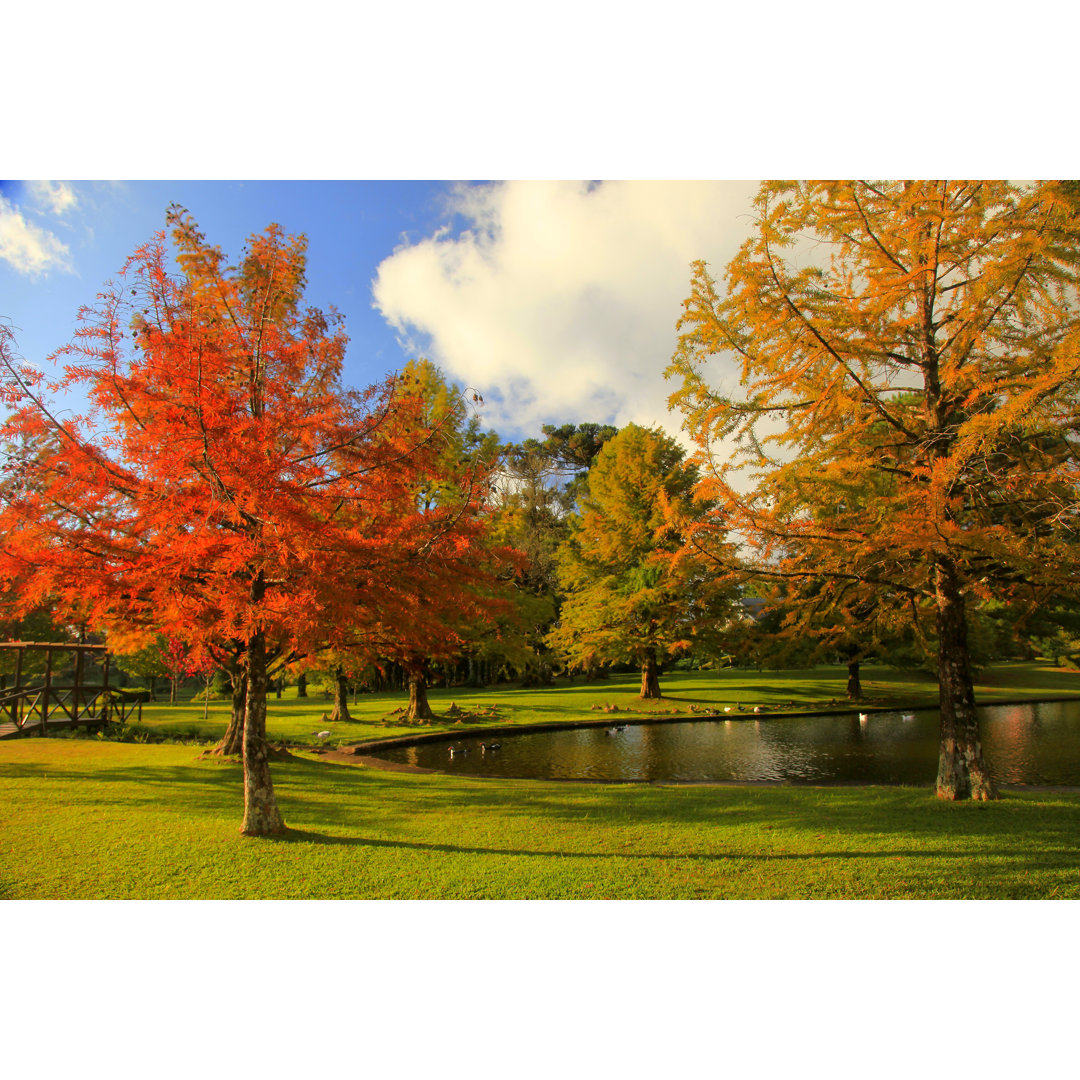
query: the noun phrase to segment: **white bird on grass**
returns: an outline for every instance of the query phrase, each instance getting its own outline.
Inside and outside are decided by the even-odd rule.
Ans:
[[[324,730],[314,734],[319,739],[325,741],[325,739],[329,738],[332,732],[328,730]]]

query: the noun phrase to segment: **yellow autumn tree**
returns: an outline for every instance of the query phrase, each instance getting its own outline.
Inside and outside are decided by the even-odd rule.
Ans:
[[[570,662],[587,668],[626,659],[641,665],[641,699],[660,698],[659,666],[696,646],[710,646],[730,615],[733,593],[698,556],[681,554],[680,526],[700,518],[705,509],[693,500],[698,471],[684,462],[684,450],[663,432],[630,424],[605,443],[587,477],[587,492],[581,498],[581,513],[571,518],[571,534],[558,553],[559,578],[566,595],[558,621],[546,640]]]
[[[1027,604],[1064,589],[1076,595],[1080,312],[1076,292],[1079,261],[1076,190],[1066,183],[912,181],[765,183],[756,198],[754,231],[728,267],[722,291],[703,263],[696,263],[669,375],[679,384],[671,400],[697,444],[702,496],[715,500],[724,524],[746,539],[761,575],[819,578],[830,589],[930,604],[935,614],[942,725],[937,792],[943,799],[996,796],[981,750],[966,633],[966,608],[993,596]],[[740,375],[722,387],[718,366],[734,358]],[[695,548],[710,549],[709,525],[696,530]]]

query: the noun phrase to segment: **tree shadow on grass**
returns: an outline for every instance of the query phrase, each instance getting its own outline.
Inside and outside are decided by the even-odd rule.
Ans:
[[[907,859],[919,861],[968,863],[975,854],[981,859],[1008,859],[1012,872],[1034,866],[1042,870],[1073,870],[1076,865],[1076,850],[1072,848],[1040,848],[1038,858],[1016,860],[1017,850],[1007,848],[970,850],[929,850],[922,848],[875,850],[830,849],[805,852],[749,852],[734,850],[704,851],[607,851],[601,850],[579,851],[556,849],[510,847],[495,847],[363,837],[336,836],[316,831],[289,829],[283,834],[259,838],[275,843],[299,843],[326,846],[361,847],[455,855],[639,862],[644,861],[670,862],[793,863],[804,862],[885,860],[892,861]]]
[[[344,827],[370,820],[424,835],[429,821],[457,820],[472,830],[486,817],[527,841],[504,849],[479,849],[404,840],[423,850],[473,850],[503,854],[563,854],[529,850],[530,831],[551,826],[607,830],[624,836],[642,829],[669,828],[673,840],[698,848],[715,838],[721,853],[700,857],[735,858],[738,853],[723,854],[725,830],[772,830],[743,843],[770,847],[770,836],[806,848],[808,833],[824,835],[833,852],[816,852],[816,858],[889,857],[979,857],[994,855],[1023,860],[1028,847],[1054,858],[1067,851],[1074,867],[1080,860],[1080,797],[1047,793],[1009,793],[997,804],[952,804],[937,802],[929,789],[876,787],[696,786],[566,784],[555,781],[474,780],[466,778],[388,773],[325,762],[300,759],[274,765],[273,776],[284,819]],[[51,798],[62,811],[76,813],[84,806],[165,807],[193,818],[238,816],[243,812],[242,778],[239,766],[215,761],[188,765],[74,766],[7,762],[0,766],[0,778],[47,780],[48,786],[35,788],[35,799]],[[354,845],[365,841],[293,829],[286,839]],[[906,839],[930,850],[889,850],[890,838]],[[882,852],[844,850],[838,838],[850,838],[861,848],[881,846]],[[664,858],[635,851],[618,857]],[[784,853],[783,858],[807,858],[805,854]],[[670,857],[694,858],[683,850]]]
[[[69,765],[33,765],[8,763],[0,766],[0,780],[35,780],[40,782],[38,792],[75,811],[81,806],[163,806],[201,815],[216,815],[243,807],[242,777],[239,766],[211,766],[147,765],[124,767],[96,767],[76,768]]]

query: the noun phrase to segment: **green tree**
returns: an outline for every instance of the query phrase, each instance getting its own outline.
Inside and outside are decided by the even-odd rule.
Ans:
[[[713,641],[731,610],[731,587],[721,586],[700,557],[681,552],[680,524],[699,519],[704,508],[694,504],[693,494],[698,478],[696,468],[686,465],[681,447],[662,432],[630,424],[605,444],[587,478],[587,492],[581,498],[581,513],[571,520],[571,534],[559,554],[560,581],[567,594],[557,625],[547,638],[572,663],[583,666],[631,659],[642,668],[641,698],[660,698],[659,667],[672,658]]]
[[[570,516],[585,488],[587,474],[604,444],[618,432],[614,426],[589,423],[542,426],[543,440],[529,439],[502,447],[502,475],[494,524],[501,541],[524,554],[525,566],[514,575],[514,600],[523,636],[503,635],[499,652],[504,664],[516,671],[525,685],[551,681],[551,659],[545,637],[556,620],[562,598],[557,565],[557,552],[568,536]]]
[[[754,232],[728,267],[722,294],[703,263],[696,264],[670,374],[680,383],[671,400],[697,444],[702,497],[716,501],[718,521],[747,540],[763,573],[824,580],[934,610],[941,706],[941,739],[937,791],[942,798],[993,798],[995,791],[983,759],[972,682],[966,615],[972,604],[996,597],[1019,601],[1024,590],[1061,589],[1076,595],[1078,440],[1077,199],[1066,184],[941,181],[766,183],[757,195]],[[716,385],[723,358],[735,358],[741,369],[738,389]],[[708,549],[711,536],[703,529],[697,550]]]

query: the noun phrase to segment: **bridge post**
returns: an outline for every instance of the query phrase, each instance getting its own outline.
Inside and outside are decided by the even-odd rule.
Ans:
[[[12,721],[17,727],[21,727],[21,704],[22,700],[18,693],[21,688],[21,678],[23,650],[20,646],[16,651],[14,679],[16,696],[12,703]]]
[[[75,663],[73,700],[72,723],[77,724],[80,713],[80,698],[82,694],[82,685],[84,650],[80,647],[75,650]]]
[[[42,734],[44,735],[46,729],[49,711],[49,700],[51,692],[52,672],[52,659],[53,651],[51,646],[46,648],[46,666],[44,678],[44,687],[41,699],[41,720]]]
[[[109,663],[110,655],[107,651],[104,653],[103,666],[103,677],[101,717],[104,722],[108,724],[110,717],[110,707],[111,699],[109,683]]]

